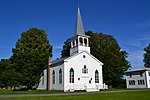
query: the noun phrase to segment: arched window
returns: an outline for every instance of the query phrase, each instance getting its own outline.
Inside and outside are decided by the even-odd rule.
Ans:
[[[82,73],[88,73],[88,69],[87,69],[85,64],[83,70],[82,68]]]
[[[97,69],[95,72],[95,83],[99,83],[99,73]]]
[[[55,71],[53,69],[52,76],[52,83],[55,84]]]
[[[43,72],[41,76],[42,78],[42,85],[44,85],[44,74]]]
[[[76,46],[78,46],[78,37],[76,40]]]
[[[73,42],[73,48],[75,45],[75,41],[73,39],[72,44]]]
[[[84,43],[86,47],[87,45],[87,40],[88,39],[84,38]]]
[[[69,81],[70,83],[74,83],[74,71],[72,67],[69,72],[69,78],[70,76]]]
[[[83,38],[80,37],[79,39],[80,45],[83,45]]]
[[[59,74],[59,82],[61,85],[62,81],[62,71],[60,67]]]

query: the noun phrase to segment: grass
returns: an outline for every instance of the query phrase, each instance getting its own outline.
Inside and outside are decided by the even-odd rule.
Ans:
[[[0,99],[3,100],[150,100],[150,91],[137,91],[135,92],[120,92],[110,93],[106,93],[90,94],[75,95],[63,96],[58,96],[42,97],[24,97],[10,98]]]
[[[44,90],[35,90],[21,91],[16,91],[4,89],[0,89],[0,95],[7,95],[20,94],[43,94],[56,93],[65,93],[63,91],[53,90],[48,90],[50,91]],[[111,88],[106,91],[111,91],[124,90],[143,90],[141,89],[129,89],[123,88],[125,89],[115,88]],[[79,92],[83,92],[81,91],[76,91]]]
[[[17,91],[9,90],[5,89],[7,90],[0,89],[0,95],[7,95],[11,94],[9,95],[14,94],[43,94],[56,93],[63,93],[63,91],[49,90],[51,91],[43,90],[35,90],[21,91]]]
[[[135,92],[125,92],[115,93],[111,93],[95,94],[86,94],[82,95],[64,96],[59,96],[43,97],[22,97],[12,98],[0,99],[3,100],[21,100],[19,99],[24,100],[150,100],[150,91],[137,91]]]

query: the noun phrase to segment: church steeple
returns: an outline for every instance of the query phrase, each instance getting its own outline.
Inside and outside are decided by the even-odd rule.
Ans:
[[[78,5],[78,7],[77,16],[75,30],[75,34],[85,35],[83,24],[80,12],[80,9]]]
[[[78,6],[77,18],[76,22],[75,35],[71,38],[71,42],[70,55],[71,56],[77,53],[79,53],[85,51],[89,53],[90,53],[89,40],[88,38],[90,37],[86,35],[85,34],[84,30],[81,16],[79,7]]]

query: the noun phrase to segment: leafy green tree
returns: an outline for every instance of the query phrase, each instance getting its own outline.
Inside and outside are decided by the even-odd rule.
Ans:
[[[150,69],[150,42],[146,48],[144,48],[145,53],[144,54],[144,60],[143,60],[145,64],[144,65],[145,67],[149,67]]]
[[[49,43],[46,32],[44,30],[35,28],[32,28],[28,30],[27,31],[22,33],[20,38],[18,40],[16,44],[15,48],[12,49],[13,54],[11,58],[9,59],[11,60],[13,65],[12,66],[11,68],[14,69],[15,74],[14,75],[14,79],[12,83],[14,83],[15,86],[19,85],[28,86],[26,87],[31,88],[37,84],[38,84],[40,77],[40,75],[45,68],[47,68],[47,64],[48,56],[51,56],[52,58],[52,47]]]
[[[0,64],[0,86],[1,88],[6,87],[7,87],[8,82],[7,77],[7,73],[6,72],[8,65],[9,67],[10,61],[7,59],[1,59]]]
[[[114,87],[120,86],[119,85],[122,81],[123,74],[130,66],[129,62],[126,60],[127,56],[128,55],[126,51],[121,51],[121,49],[117,42],[117,41],[113,36],[106,34],[98,33],[94,33],[91,31],[86,32],[86,34],[90,36],[90,40],[89,38],[91,50],[91,54],[104,63],[103,68],[103,78],[105,83]]]
[[[2,88],[6,87],[5,88],[13,86],[12,85],[12,83],[11,83],[13,79],[13,75],[14,73],[12,68],[11,70],[11,61],[8,59],[2,59],[0,62],[0,87]]]
[[[70,38],[68,39],[64,42],[63,49],[61,52],[61,56],[63,57],[67,57],[70,56],[70,52],[71,44],[70,45],[71,39]]]
[[[128,55],[126,51],[121,51],[121,49],[118,44],[117,41],[113,36],[105,34],[99,33],[93,33],[92,31],[88,31],[87,33],[86,31],[86,35],[90,36],[89,41],[89,42],[91,49],[91,54],[104,63],[103,68],[103,78],[105,83],[114,87],[119,86],[120,83],[122,83],[122,79],[124,71],[126,71],[130,66],[129,62],[126,60],[127,56]],[[70,40],[67,40],[64,44],[63,48],[63,52],[69,52],[69,49],[66,49],[67,48],[69,48],[69,46],[65,44]],[[63,55],[64,58],[66,56],[64,55],[68,53],[65,53]],[[65,46],[65,49],[64,48]]]

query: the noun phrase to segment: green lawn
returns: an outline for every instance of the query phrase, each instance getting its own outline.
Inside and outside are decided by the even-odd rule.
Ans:
[[[55,93],[63,93],[63,91],[57,91],[53,90],[49,91],[45,90],[35,90],[23,91],[19,91],[7,90],[8,89],[4,90],[0,89],[0,95],[9,94],[42,94]]]
[[[86,94],[82,95],[64,96],[60,96],[44,97],[23,97],[4,99],[0,99],[3,100],[150,100],[150,91],[138,91],[134,92],[128,92],[112,93],[105,93],[99,94],[101,93],[97,94]]]
[[[9,95],[14,94],[43,94],[56,93],[65,93],[63,91],[49,90],[51,91],[43,90],[35,90],[21,91],[16,91],[4,89],[0,89],[0,95],[11,94]],[[128,89],[120,89],[112,88],[106,91],[111,91],[114,90],[112,91],[116,90],[114,91],[119,90],[130,90]],[[129,89],[132,90],[138,90],[136,89]]]

